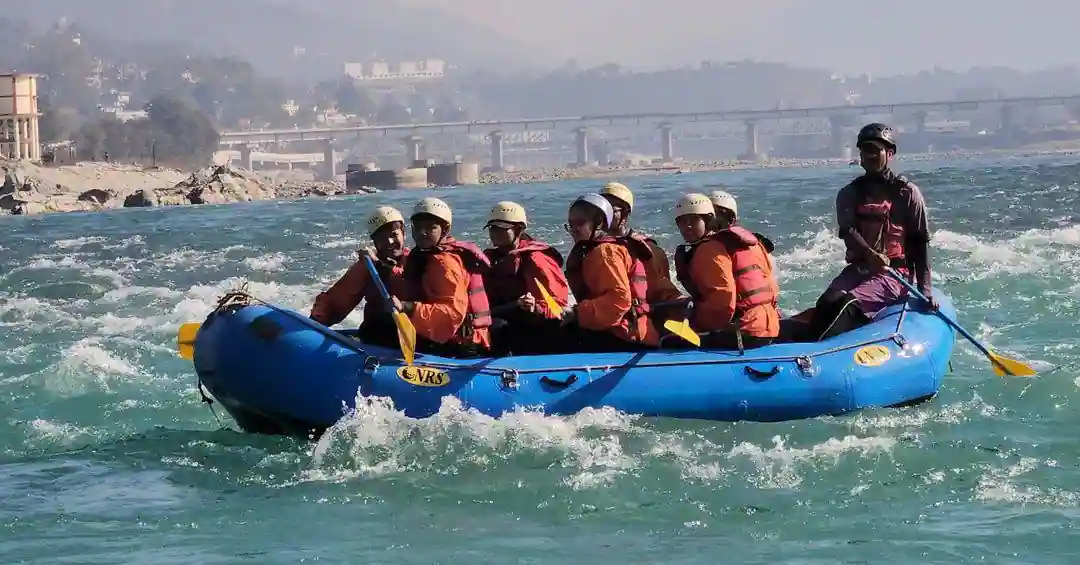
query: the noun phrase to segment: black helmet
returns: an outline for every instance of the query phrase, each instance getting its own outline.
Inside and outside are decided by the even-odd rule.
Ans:
[[[864,126],[859,132],[857,139],[857,146],[860,147],[866,142],[873,141],[881,142],[894,151],[897,149],[896,136],[895,130],[889,126],[881,123],[872,123]]]

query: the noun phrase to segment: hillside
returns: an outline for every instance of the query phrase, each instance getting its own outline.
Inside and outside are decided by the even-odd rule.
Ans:
[[[389,61],[433,57],[465,67],[524,64],[533,58],[529,50],[477,24],[435,10],[400,6],[396,0],[367,0],[362,3],[323,0],[301,5],[284,0],[93,0],[34,0],[22,6],[18,17],[36,26],[51,26],[61,17],[95,32],[132,43],[182,43],[216,55],[233,54],[252,62],[258,69],[275,76],[302,78],[330,77],[340,73],[343,61],[383,57]],[[303,55],[295,56],[294,48],[303,48]]]

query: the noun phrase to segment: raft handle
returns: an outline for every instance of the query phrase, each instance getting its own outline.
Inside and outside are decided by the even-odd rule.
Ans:
[[[749,366],[744,366],[744,372],[756,379],[764,380],[772,377],[779,373],[781,369],[778,365],[774,365],[770,370],[766,371],[759,370]]]
[[[518,388],[518,372],[515,370],[504,370],[500,376],[500,386],[505,390],[516,391]]]
[[[809,377],[814,376],[815,373],[812,358],[808,356],[800,356],[795,359],[796,366],[802,373],[804,377]]]
[[[373,375],[377,371],[380,366],[380,362],[378,358],[374,356],[369,356],[365,359],[363,368],[364,372],[369,375]]]
[[[565,388],[574,384],[578,378],[576,374],[572,374],[564,380],[553,379],[545,375],[540,377],[540,382],[547,385],[559,388]]]

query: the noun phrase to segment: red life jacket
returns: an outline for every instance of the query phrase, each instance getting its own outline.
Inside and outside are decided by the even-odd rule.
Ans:
[[[449,237],[433,249],[414,249],[406,264],[404,276],[409,283],[411,300],[422,302],[426,300],[421,282],[429,259],[438,253],[453,253],[459,256],[468,275],[468,310],[465,321],[458,331],[458,339],[468,340],[475,329],[490,327],[492,323],[489,301],[483,281],[484,275],[491,266],[489,259],[475,243],[458,241]]]
[[[856,229],[871,248],[887,256],[893,267],[906,267],[905,232],[903,222],[896,223],[893,212],[893,198],[899,196],[901,191],[907,184],[907,180],[898,176],[887,181],[889,197],[871,200],[865,196],[856,208]],[[850,263],[853,257],[850,253],[848,257]],[[873,182],[870,178],[861,182]]]
[[[648,244],[636,238],[629,237],[617,238],[607,236],[600,238],[576,243],[566,260],[566,274],[571,291],[579,302],[589,299],[593,297],[583,273],[582,266],[584,258],[601,243],[611,243],[623,246],[629,251],[631,259],[629,277],[632,303],[627,315],[633,323],[637,317],[647,315],[651,309],[647,300],[647,281],[645,262],[651,260],[653,254]]]
[[[549,256],[562,268],[564,262],[563,257],[556,249],[547,244],[535,241],[523,234],[519,240],[517,247],[508,251],[497,249],[488,249],[484,251],[491,263],[491,268],[485,276],[485,287],[489,296],[489,301],[497,306],[515,301],[528,291],[524,279],[519,275],[524,260],[528,260],[533,253],[542,253]]]
[[[768,266],[768,255],[764,245],[757,235],[739,226],[731,226],[730,228],[716,232],[694,243],[678,246],[675,256],[676,277],[695,300],[700,300],[702,295],[690,273],[691,261],[700,244],[710,240],[718,241],[723,245],[732,262],[732,272],[735,282],[736,294],[735,319],[739,318],[746,312],[755,306],[767,304],[776,304],[778,300],[776,285],[766,270]]]
[[[386,259],[379,258],[373,261],[380,278],[383,282],[391,296],[395,296],[404,301],[408,300],[408,285],[404,278],[405,264],[409,255],[409,249],[406,248],[400,260]],[[390,326],[394,325],[391,314],[391,307],[383,298],[376,283],[372,280],[365,286],[364,293],[365,302],[363,323],[382,323]],[[361,251],[361,261],[365,253]]]

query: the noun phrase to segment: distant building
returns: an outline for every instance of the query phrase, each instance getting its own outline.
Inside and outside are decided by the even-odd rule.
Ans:
[[[136,120],[148,119],[148,113],[144,110],[127,110],[122,107],[99,107],[100,111],[105,114],[111,114],[118,120],[125,122]]]
[[[363,63],[344,63],[344,74],[357,82],[390,81],[436,80],[444,77],[449,67],[444,61],[437,59],[426,59],[417,61],[407,61],[395,63],[387,63],[383,61],[378,61]]]
[[[31,161],[40,161],[41,157],[37,81],[37,74],[0,74],[0,156],[13,160],[25,159]]]

